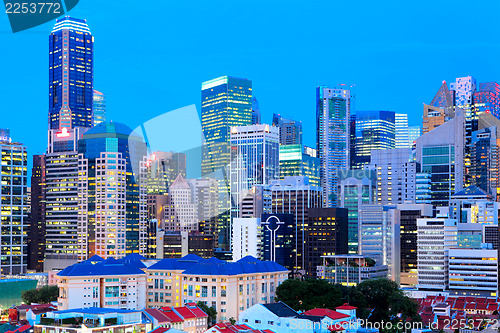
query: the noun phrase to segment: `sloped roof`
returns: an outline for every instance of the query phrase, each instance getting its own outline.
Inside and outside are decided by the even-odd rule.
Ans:
[[[163,259],[156,263],[150,266],[149,269],[154,270],[185,270],[203,260],[204,259],[194,254],[190,254],[180,258],[167,258]]]
[[[457,192],[452,195],[452,198],[455,197],[467,196],[468,197],[472,196],[477,197],[479,196],[484,197],[490,197],[490,195],[480,188],[474,185],[471,185]]]
[[[273,303],[261,304],[277,316],[280,317],[295,317],[299,315],[297,312],[290,307],[281,301],[277,303]]]
[[[77,263],[67,267],[61,271],[56,275],[61,276],[81,276],[104,275],[141,275],[146,273],[134,265],[127,263],[122,263],[112,258],[108,258],[107,260],[95,263],[85,262]]]
[[[182,174],[179,173],[175,180],[170,187],[172,189],[190,189],[189,185],[182,175]]]
[[[255,261],[247,261],[229,262],[213,258],[209,259],[203,260],[196,264],[191,266],[184,271],[183,274],[200,275],[227,275],[250,274],[254,273],[277,272],[287,271],[286,268],[274,262],[268,261],[262,261],[255,259]]]
[[[347,310],[354,310],[358,308],[353,306],[352,306],[347,303],[345,303],[341,306],[336,307],[336,309]]]
[[[162,311],[158,309],[150,308],[143,310],[148,314],[158,321],[159,324],[171,322],[170,318]]]
[[[316,309],[309,310],[305,312],[304,313],[304,314],[312,316],[317,316],[324,317],[326,316],[333,320],[336,320],[344,318],[349,318],[349,315],[344,314],[339,312],[324,308],[314,308]]]
[[[178,322],[182,322],[185,320],[179,316],[171,307],[162,307],[161,310],[170,320],[170,321],[175,323]]]

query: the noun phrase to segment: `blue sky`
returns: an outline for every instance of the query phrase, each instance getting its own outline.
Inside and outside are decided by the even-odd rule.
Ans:
[[[500,2],[496,1],[384,1],[261,1],[257,0],[219,1],[180,1],[82,0],[69,15],[86,19],[95,38],[94,87],[107,95],[108,119],[124,123],[133,128],[165,112],[193,104],[200,110],[200,82],[223,75],[250,78],[253,82],[254,95],[259,99],[263,120],[270,123],[273,111],[303,121],[305,143],[314,147],[315,133],[315,86],[341,83],[356,84],[356,110],[391,110],[409,114],[411,124],[421,123],[422,103],[429,103],[443,80],[449,81],[460,76],[473,75],[479,82],[500,81],[498,18]],[[0,83],[0,127],[10,128],[13,139],[28,144],[30,154],[43,153],[46,147],[48,92],[48,37],[54,21],[17,34],[11,33],[6,14],[1,14],[0,25],[2,79]]]

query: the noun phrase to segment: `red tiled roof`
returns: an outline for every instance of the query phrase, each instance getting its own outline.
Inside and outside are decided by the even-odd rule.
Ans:
[[[468,302],[474,302],[476,298],[477,297],[472,296],[469,296],[465,297],[465,300]]]
[[[176,311],[185,319],[197,318],[196,317],[196,316],[189,308],[185,307],[176,307],[175,310]]]
[[[149,333],[163,333],[169,330],[171,328],[159,327],[154,330]]]
[[[498,304],[496,303],[488,303],[487,306],[487,310],[494,311],[498,309]]]
[[[194,303],[187,303],[186,305],[197,318],[208,317],[208,314],[207,314],[200,308]]]
[[[23,332],[31,328],[31,325],[24,325],[20,327],[16,330],[19,332]]]
[[[176,314],[171,307],[162,307],[161,309],[166,316],[170,319],[170,321],[175,323],[178,322],[183,322],[183,319]]]
[[[342,331],[344,331],[345,330],[347,326],[344,325],[348,323],[347,321],[341,321],[343,322],[339,322],[332,325],[328,326],[328,329],[333,332]]]
[[[314,308],[316,309],[309,310],[303,313],[306,315],[324,317],[326,316],[334,320],[338,320],[344,318],[349,318],[349,316],[345,314],[335,311],[329,309],[321,308]],[[339,309],[339,307],[336,308]],[[355,306],[354,309],[356,309]]]
[[[158,309],[154,309],[153,308],[149,309],[145,309],[145,311],[155,319],[157,320],[159,324],[172,322],[171,321],[171,319],[162,311]],[[158,332],[156,333],[160,333],[162,332]]]
[[[263,331],[254,329],[244,324],[240,325],[233,325],[229,323],[219,323],[215,325],[211,328],[215,328],[222,332],[235,332],[233,333],[242,332],[247,332],[249,331],[253,333],[264,333],[262,332],[269,333],[275,333],[272,331],[267,329]]]
[[[465,309],[471,310],[476,308],[476,303],[472,302],[467,302],[466,306],[465,304]]]
[[[487,308],[487,304],[485,303],[477,303],[476,309],[479,310],[486,310]]]
[[[357,309],[356,307],[352,306],[347,303],[345,303],[341,306],[335,308],[337,309],[346,310],[353,310]]]

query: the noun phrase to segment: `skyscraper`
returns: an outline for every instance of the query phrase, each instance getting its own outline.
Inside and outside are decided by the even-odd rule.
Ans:
[[[78,202],[80,207],[78,211],[78,252],[80,260],[84,260],[95,254],[104,257],[110,257],[119,258],[131,253],[139,253],[144,254],[146,250],[146,223],[147,211],[145,178],[146,174],[145,170],[146,146],[145,142],[127,126],[114,122],[102,123],[86,132],[79,142]]]
[[[478,90],[474,93],[473,98],[474,102],[474,106],[478,112],[483,112],[490,113],[500,120],[500,84],[493,82],[488,82],[486,83],[480,83]]]
[[[186,154],[182,153],[156,151],[149,156],[147,163],[147,190],[148,194],[164,194],[168,193],[170,187],[178,176],[179,174],[186,178]]]
[[[93,47],[94,39],[85,20],[77,19],[66,16],[57,20],[49,38],[49,129],[55,129],[81,127],[93,127]]]
[[[395,148],[406,148],[411,147],[411,143],[409,133],[408,118],[408,114],[396,113],[395,116]]]
[[[254,98],[253,96],[252,105],[252,125],[262,124],[261,123],[261,115],[259,105],[259,103],[255,96]]]
[[[350,166],[350,131],[351,95],[350,90],[338,88],[334,89],[321,86],[316,88],[316,115],[317,125],[316,142],[318,155],[321,165],[320,174],[323,191],[323,195],[324,207],[335,207],[337,200],[337,192],[338,174],[339,170],[347,170]]]
[[[9,274],[19,274],[26,273],[27,265],[27,240],[28,218],[27,157],[26,147],[22,143],[12,142],[7,130],[0,130],[4,134],[0,136],[0,149],[1,153],[0,160],[2,167],[2,183],[0,187],[1,252],[0,263],[0,272],[2,275]]]
[[[302,144],[302,124],[300,121],[296,121],[291,119],[284,118],[279,114],[274,113],[273,118],[272,125],[278,127],[279,129],[280,145],[291,145]]]
[[[242,217],[240,207],[244,197],[252,190],[253,185],[262,184],[268,184],[273,180],[279,179],[279,128],[263,124],[257,125],[231,127],[231,156],[230,175],[231,197],[231,217]]]
[[[422,131],[420,126],[418,125],[416,126],[409,126],[409,144],[410,148],[414,145],[418,137],[419,137],[422,135]]]
[[[93,92],[93,126],[95,126],[101,123],[106,121],[106,98],[104,94],[94,89]]]
[[[205,141],[202,148],[202,176],[217,179],[219,183],[218,198],[219,207],[217,227],[218,241],[219,246],[229,250],[230,240],[230,234],[224,231],[229,227],[230,191],[228,170],[231,156],[230,151],[230,127],[252,125],[252,81],[245,79],[223,76],[202,83],[202,129]]]
[[[350,156],[355,160],[352,164],[355,169],[362,169],[364,165],[370,163],[371,151],[376,150],[391,149],[395,148],[395,112],[389,111],[356,111],[356,118],[355,152],[355,156]]]
[[[46,226],[45,213],[46,167],[45,155],[33,155],[33,164],[31,180],[31,206],[30,225],[28,233],[29,238],[28,241],[28,261],[28,269],[35,270],[39,272],[43,271],[43,266],[45,251]]]
[[[279,149],[280,153],[279,157],[280,159],[280,179],[283,179],[288,176],[307,176],[311,185],[320,186],[320,160],[316,156],[316,150],[309,147],[304,147],[301,145],[280,145]]]

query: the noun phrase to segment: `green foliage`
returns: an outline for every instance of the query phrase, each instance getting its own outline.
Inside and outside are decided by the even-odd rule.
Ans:
[[[230,318],[229,319],[230,324],[235,325],[236,324],[236,320],[232,317]]]
[[[31,289],[23,292],[22,297],[23,301],[27,304],[38,303],[49,303],[57,300],[59,293],[59,288],[56,286],[44,286],[39,289]]]
[[[211,326],[215,325],[217,317],[217,312],[215,308],[214,307],[210,307],[204,303],[200,301],[198,301],[196,305],[205,312],[208,316],[208,325]]]
[[[278,286],[276,293],[276,301],[281,301],[296,310],[302,310],[306,311],[315,308],[334,308],[342,304],[341,297],[341,293],[338,287],[329,283],[325,280],[319,279],[308,279],[304,280],[288,279]]]
[[[54,324],[55,321],[54,318],[41,317],[40,319],[40,323],[44,325],[50,325]]]
[[[368,257],[364,260],[366,261],[366,265],[369,267],[371,267],[375,266],[375,262],[376,264],[375,260],[374,260],[371,258]]]

